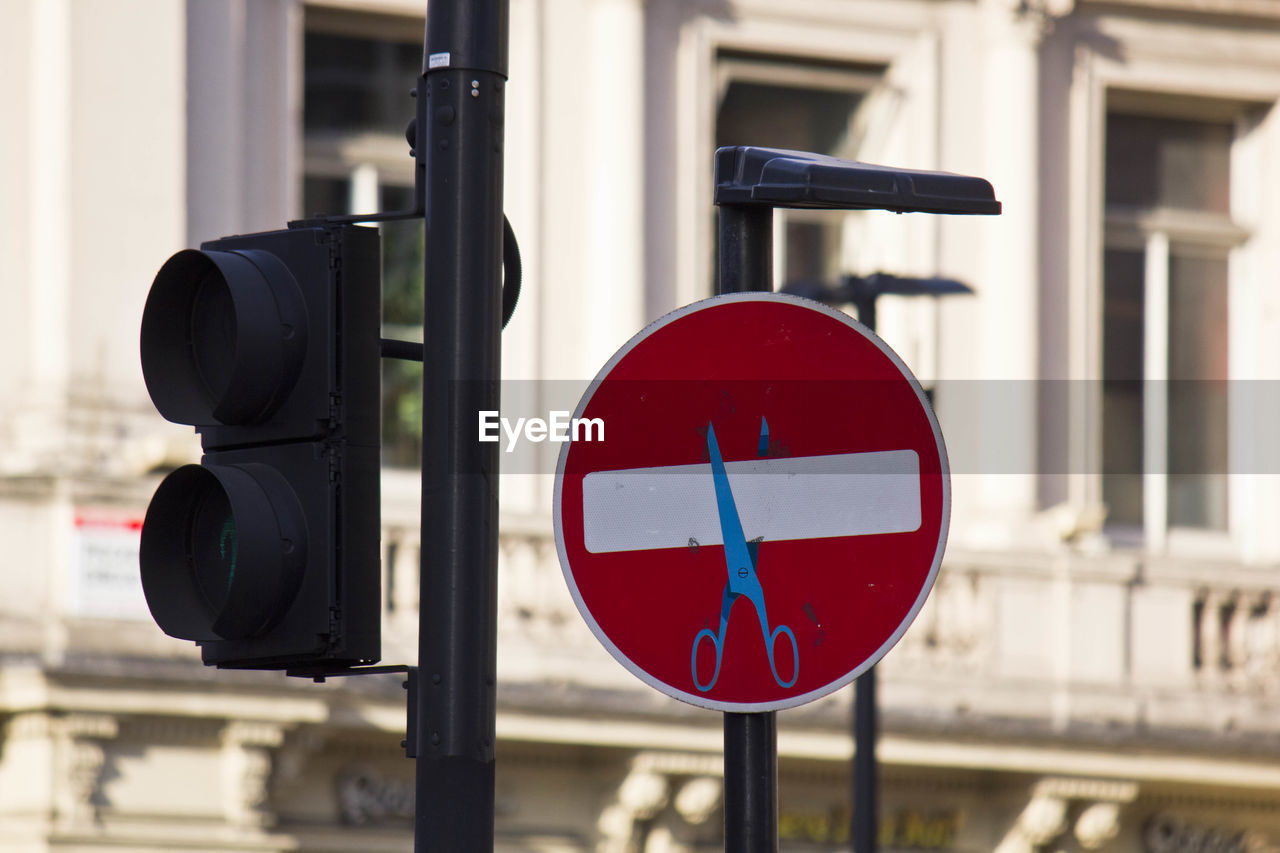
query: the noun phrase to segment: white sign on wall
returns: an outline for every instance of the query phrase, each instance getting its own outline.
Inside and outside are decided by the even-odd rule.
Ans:
[[[151,616],[141,587],[139,569],[139,549],[142,518],[118,513],[81,509],[76,512],[73,556],[68,589],[69,611],[75,615],[109,619],[150,620]]]

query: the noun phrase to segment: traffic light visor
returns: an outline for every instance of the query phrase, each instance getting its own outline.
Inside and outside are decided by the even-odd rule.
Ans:
[[[171,257],[156,275],[143,312],[140,345],[144,381],[159,412],[172,422],[196,425],[232,425],[257,423],[268,417],[294,386],[306,351],[306,308],[298,285],[285,263],[267,251],[249,250],[232,252],[184,250]]]
[[[142,532],[140,559],[142,584],[147,603],[158,625],[170,636],[200,642],[251,638],[266,631],[285,614],[297,592],[305,563],[306,529],[298,500],[280,473],[263,464],[209,466],[187,465],[172,472],[159,486],[147,511]]]

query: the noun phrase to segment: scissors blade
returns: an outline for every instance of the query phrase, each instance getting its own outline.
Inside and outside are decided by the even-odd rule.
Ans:
[[[707,445],[711,463],[719,520],[723,541],[730,592],[736,595],[751,594],[759,587],[755,572],[755,563],[745,538],[741,523],[713,426],[709,424],[707,434]]]

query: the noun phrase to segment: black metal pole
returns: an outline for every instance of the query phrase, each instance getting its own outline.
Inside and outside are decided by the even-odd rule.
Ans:
[[[725,853],[774,853],[778,850],[776,712],[724,713]]]
[[[853,764],[853,808],[851,818],[851,838],[853,853],[875,853],[878,839],[878,823],[876,742],[878,723],[878,714],[876,702],[877,669],[873,666],[855,681],[854,691],[853,734],[855,748]],[[859,320],[872,332],[876,331],[876,294],[866,294],[855,301]]]
[[[859,295],[853,302],[858,313],[858,320],[872,332],[876,332],[876,307],[877,293]]]
[[[722,204],[719,208],[719,247],[720,269],[718,285],[720,293],[746,292],[750,291],[769,292],[773,290],[772,275],[772,227],[773,209],[763,205],[744,205]]]
[[[855,853],[872,853],[876,850],[878,830],[877,771],[875,744],[878,726],[876,700],[876,670],[874,665],[855,681],[854,696],[853,731],[855,747],[853,766],[853,779],[854,799],[851,825],[852,845]]]
[[[774,853],[778,850],[776,712],[724,713],[725,853]],[[772,291],[772,210],[769,206],[721,204],[719,208],[720,267],[719,292]]]
[[[492,851],[494,840],[494,749],[496,706],[496,611],[499,459],[496,445],[477,441],[478,411],[499,409],[504,93],[507,70],[507,0],[431,0],[427,14],[423,75],[418,84],[415,147],[425,214],[425,290],[421,539],[415,836],[415,851]]]

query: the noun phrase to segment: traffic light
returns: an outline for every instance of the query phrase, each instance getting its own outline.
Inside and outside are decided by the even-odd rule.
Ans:
[[[158,411],[171,421],[195,426],[205,452],[200,464],[179,467],[161,482],[148,508],[141,533],[141,581],[149,608],[164,633],[200,644],[204,664],[230,668],[293,669],[319,673],[377,661],[380,655],[380,350],[380,255],[377,229],[337,224],[306,224],[284,230],[224,238],[173,255],[156,275],[143,312],[140,345],[144,380]]]

